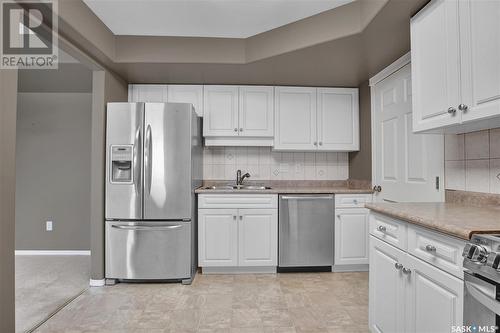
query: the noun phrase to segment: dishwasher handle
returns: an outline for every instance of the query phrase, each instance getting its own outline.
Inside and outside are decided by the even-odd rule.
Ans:
[[[326,200],[330,200],[334,198],[333,195],[329,195],[325,196],[281,196],[281,199],[286,200],[306,200],[313,199]]]

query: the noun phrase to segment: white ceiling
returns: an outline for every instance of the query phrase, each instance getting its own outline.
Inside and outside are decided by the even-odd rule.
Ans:
[[[116,35],[167,36],[246,38],[290,23],[354,1],[355,0],[83,0],[87,5],[103,22]]]

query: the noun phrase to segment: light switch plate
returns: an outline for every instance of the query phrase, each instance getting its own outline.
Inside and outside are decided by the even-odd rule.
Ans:
[[[46,231],[53,231],[53,221],[52,221],[48,220],[50,221],[46,221]]]

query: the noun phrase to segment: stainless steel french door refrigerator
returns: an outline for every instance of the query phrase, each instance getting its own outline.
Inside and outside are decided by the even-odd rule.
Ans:
[[[108,103],[107,107],[105,212],[106,270],[106,279],[137,280],[180,280],[189,284],[196,271],[197,262],[196,251],[196,206],[194,190],[202,184],[202,152],[201,119],[195,114],[192,104],[176,103]]]

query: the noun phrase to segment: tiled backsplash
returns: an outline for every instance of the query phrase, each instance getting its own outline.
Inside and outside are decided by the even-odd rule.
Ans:
[[[348,153],[330,153],[274,152],[268,147],[204,147],[204,168],[203,172],[205,180],[235,180],[237,169],[250,173],[252,180],[344,180],[348,179]]]
[[[446,135],[445,140],[445,169],[446,187],[447,189],[500,194],[500,128],[496,129],[456,135]]]

